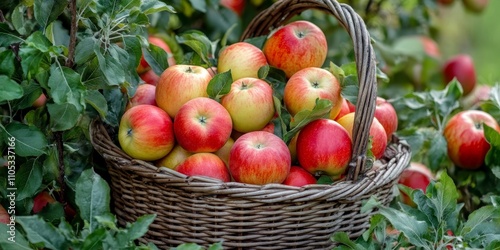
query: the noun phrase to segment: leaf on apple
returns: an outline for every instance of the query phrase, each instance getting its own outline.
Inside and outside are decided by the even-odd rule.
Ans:
[[[210,81],[207,87],[207,93],[209,97],[215,100],[219,100],[222,96],[230,92],[231,86],[233,82],[231,74],[231,70],[227,70],[229,71],[219,73],[214,76]]]
[[[285,73],[283,70],[273,67],[269,65],[266,65],[259,68],[258,73],[258,78],[264,80],[270,84],[273,90],[273,95],[277,97],[279,100],[283,100],[284,93],[284,89],[286,85],[287,81]]]
[[[331,101],[327,99],[320,99],[318,98],[314,107],[312,110],[303,110],[299,112],[295,115],[293,119],[290,123],[290,130],[285,133],[283,139],[287,144],[293,137],[293,136],[309,123],[315,120],[328,117],[330,110],[331,112],[332,105]]]
[[[487,154],[486,153],[485,162],[486,166],[490,167],[492,171],[493,174],[499,179],[500,179],[500,133],[494,129],[485,124],[483,124],[483,128],[485,137],[486,139],[490,144],[490,148]]]
[[[213,42],[202,32],[197,30],[191,30],[186,32],[185,32],[180,35],[176,36],[176,39],[179,44],[183,44],[191,48],[194,52],[196,54],[201,58],[202,62],[211,67],[214,64],[209,60],[215,55],[215,51],[217,43],[217,41]]]

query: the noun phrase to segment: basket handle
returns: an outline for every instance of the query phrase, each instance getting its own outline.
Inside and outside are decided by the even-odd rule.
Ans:
[[[284,24],[294,16],[305,10],[312,9],[318,9],[334,15],[351,37],[354,46],[355,58],[359,82],[359,90],[354,121],[352,138],[353,144],[353,151],[350,164],[349,163],[347,179],[352,180],[357,180],[358,175],[365,172],[367,168],[367,159],[366,155],[369,138],[369,131],[374,116],[377,93],[376,70],[375,56],[371,42],[371,38],[363,20],[351,7],[345,4],[341,4],[334,0],[280,0],[257,15],[251,22],[243,33],[240,40],[269,34],[272,30]]]

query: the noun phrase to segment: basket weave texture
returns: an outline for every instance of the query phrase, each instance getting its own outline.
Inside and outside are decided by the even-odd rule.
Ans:
[[[158,214],[148,232],[140,241],[154,243],[160,248],[167,249],[182,243],[191,242],[206,246],[218,242],[223,242],[224,249],[331,249],[334,245],[330,238],[334,232],[347,232],[352,238],[360,236],[369,226],[369,219],[377,211],[361,212],[362,203],[373,196],[385,206],[392,201],[396,184],[400,175],[409,162],[411,155],[409,146],[396,138],[389,144],[383,158],[374,162],[372,168],[365,170],[369,128],[373,119],[376,95],[375,63],[369,35],[361,18],[348,6],[332,0],[288,0],[277,2],[254,18],[243,34],[242,39],[264,35],[283,24],[292,17],[307,9],[318,9],[334,15],[349,34],[353,41],[360,86],[353,135],[353,155],[349,170],[349,178],[330,185],[313,184],[300,188],[280,184],[252,185],[234,182],[223,182],[209,178],[197,176],[189,177],[167,168],[158,168],[149,162],[133,159],[121,150],[110,135],[116,134],[97,119],[90,127],[91,140],[94,147],[105,160],[111,179],[112,198],[116,215],[121,225],[134,221],[140,216],[147,214]]]

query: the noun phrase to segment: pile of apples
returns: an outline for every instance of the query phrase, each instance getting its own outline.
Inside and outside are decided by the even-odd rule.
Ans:
[[[326,38],[320,28],[308,21],[295,21],[273,31],[267,38],[261,49],[247,42],[238,42],[222,48],[217,59],[217,66],[208,69],[195,65],[176,64],[172,60],[165,71],[147,84],[139,85],[135,94],[130,100],[120,122],[118,134],[119,143],[124,152],[134,158],[152,162],[159,167],[166,167],[190,176],[206,176],[226,182],[231,181],[260,185],[271,183],[299,186],[317,183],[318,177],[327,175],[333,181],[342,178],[351,159],[353,144],[351,139],[354,120],[355,106],[341,96],[341,83],[333,73],[323,68],[328,50]],[[375,159],[383,157],[388,142],[397,128],[398,119],[394,107],[380,96],[377,100],[375,115],[370,131],[371,140],[370,149]],[[314,109],[318,99],[330,100],[332,109],[325,116],[311,121],[297,132],[290,141],[286,141],[274,133],[276,120],[280,115],[276,106],[283,106],[293,119],[303,111]],[[277,99],[271,84],[257,76],[260,69],[266,66],[274,67],[284,72],[286,81],[282,100]],[[216,98],[210,98],[207,89],[215,74],[230,73],[232,80],[229,92],[220,95]],[[138,70],[144,80],[148,67],[147,62],[141,60]],[[151,43],[158,42],[150,38]]]

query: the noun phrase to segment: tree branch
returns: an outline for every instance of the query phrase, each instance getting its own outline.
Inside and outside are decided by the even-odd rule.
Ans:
[[[76,43],[76,35],[78,26],[77,21],[77,17],[76,0],[70,0],[69,6],[71,15],[70,37],[68,56],[66,61],[65,66],[72,68],[74,65],[74,59]]]

